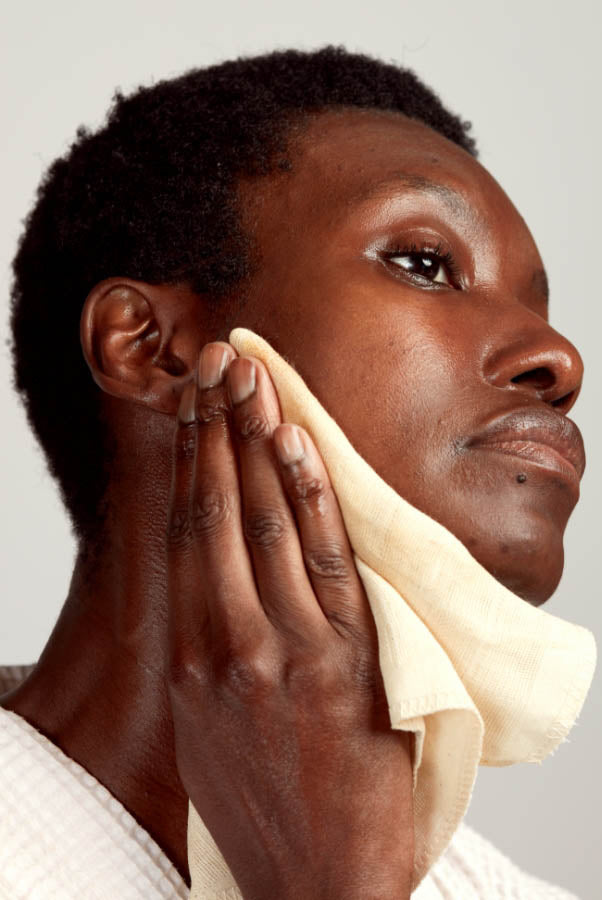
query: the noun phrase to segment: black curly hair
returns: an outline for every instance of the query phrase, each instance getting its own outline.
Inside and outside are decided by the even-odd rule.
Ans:
[[[112,444],[101,419],[100,392],[92,378],[81,351],[78,326],[84,300],[97,281],[116,275],[158,284],[185,283],[200,295],[199,302],[215,304],[249,275],[249,243],[242,232],[237,211],[237,179],[287,168],[286,147],[293,122],[302,125],[305,116],[336,107],[357,107],[400,112],[423,122],[477,157],[471,126],[447,110],[439,99],[412,71],[334,46],[311,52],[287,50],[227,62],[141,88],[126,97],[117,89],[104,126],[94,134],[82,126],[68,152],[50,166],[41,182],[14,259],[11,313],[14,384],[24,403],[31,426],[46,454],[49,470],[57,480],[77,539],[93,542],[105,512],[102,502],[108,479]]]

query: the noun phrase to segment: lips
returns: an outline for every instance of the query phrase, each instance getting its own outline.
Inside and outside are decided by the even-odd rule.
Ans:
[[[562,470],[569,464],[580,480],[584,472],[586,461],[582,436],[577,426],[569,419],[548,409],[525,408],[502,415],[488,424],[484,430],[476,435],[469,441],[467,446],[486,447],[526,458],[543,465]]]

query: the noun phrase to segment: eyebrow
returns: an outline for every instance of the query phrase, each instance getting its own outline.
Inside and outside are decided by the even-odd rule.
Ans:
[[[387,177],[363,190],[359,191],[352,197],[350,202],[355,205],[374,199],[401,186],[423,193],[433,195],[444,202],[455,214],[467,217],[473,221],[477,218],[473,209],[464,199],[461,194],[448,186],[431,180],[422,175],[399,173]]]
[[[412,190],[431,195],[442,201],[456,216],[468,218],[473,224],[478,224],[478,217],[473,208],[465,200],[461,194],[450,187],[416,174],[398,173],[384,179],[355,194],[351,199],[352,204],[360,204],[376,198],[401,186],[407,187]],[[549,306],[549,282],[545,268],[538,268],[533,273],[530,284],[531,291],[540,295]]]

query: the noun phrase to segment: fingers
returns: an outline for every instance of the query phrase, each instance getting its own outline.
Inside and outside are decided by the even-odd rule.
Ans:
[[[339,507],[323,462],[309,435],[295,426],[281,423],[277,395],[267,369],[258,359],[238,358],[231,364],[227,377],[233,405],[232,415],[241,473],[244,533],[250,548],[261,601],[271,621],[281,628],[292,626],[299,634],[311,634],[311,628],[321,628],[325,617],[337,631],[364,637],[375,628],[368,601],[356,568]]]
[[[224,380],[227,367],[236,356],[234,349],[225,342],[212,342],[203,348],[199,360],[196,411],[196,452],[190,502],[191,527],[198,568],[214,637],[231,645],[241,636],[248,635],[267,623],[256,588],[252,565],[241,527],[242,512],[236,454],[231,438],[229,401]]]
[[[237,448],[241,479],[243,533],[250,551],[259,595],[267,616],[278,629],[301,638],[315,636],[315,629],[323,629],[327,625],[322,610],[317,602],[305,569],[296,523],[283,488],[272,440],[273,430],[281,421],[278,398],[268,372],[262,362],[250,357],[236,358],[229,367],[227,379],[232,406],[233,433]]]
[[[336,630],[364,638],[376,628],[364,589],[356,567],[339,506],[322,459],[308,433],[297,425],[281,423],[274,432],[274,443],[280,463],[281,476],[296,518],[305,566],[315,593],[326,617]]]
[[[270,624],[284,634],[313,643],[332,626],[339,634],[364,636],[374,624],[345,530],[340,510],[321,457],[307,433],[295,426],[282,424],[277,394],[265,365],[252,357],[238,358],[230,344],[215,342],[204,347],[198,365],[198,386],[190,385],[184,390],[175,434],[168,532],[168,562],[170,605],[170,640],[173,651],[186,654],[186,647],[198,652],[199,641],[230,650],[247,646],[271,632]]]
[[[255,589],[252,567],[241,532],[239,490],[235,456],[230,439],[223,377],[226,364],[237,354],[229,344],[208,344],[199,361],[198,379],[203,389],[194,382],[183,390],[173,444],[172,479],[168,516],[167,549],[169,609],[168,614],[168,636],[171,664],[175,670],[185,668],[206,656],[208,645],[221,643],[232,650],[238,634],[249,635],[265,617]]]

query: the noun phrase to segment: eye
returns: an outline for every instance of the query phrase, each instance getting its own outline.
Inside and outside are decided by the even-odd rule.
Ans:
[[[427,282],[441,284],[453,287],[453,278],[457,276],[456,266],[451,252],[442,254],[440,245],[434,248],[424,247],[420,248],[415,245],[407,247],[398,247],[393,251],[386,254],[387,260],[402,269],[410,276],[420,282]]]

